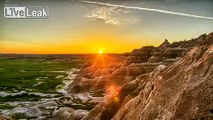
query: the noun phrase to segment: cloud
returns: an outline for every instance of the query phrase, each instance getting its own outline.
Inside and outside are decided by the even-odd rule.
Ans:
[[[102,20],[106,23],[108,24],[119,25],[119,21],[113,16],[114,10],[115,12],[116,7],[98,7],[100,8],[96,8],[86,15],[86,17],[91,18]]]
[[[104,6],[115,7],[120,8],[131,9],[145,11],[149,11],[154,12],[167,14],[181,16],[195,18],[204,19],[213,20],[213,17],[209,17],[197,15],[185,13],[172,11],[157,9],[150,8],[138,7],[129,6],[121,5],[114,4],[101,2],[86,1],[82,1],[82,2],[90,4],[102,5]]]
[[[117,7],[109,7],[104,6],[96,8],[95,9],[90,11],[86,16],[88,18],[92,18],[97,20],[101,20],[105,22],[104,23],[108,24],[117,25],[128,23],[134,23],[138,20],[135,18],[124,18],[126,19],[122,18],[125,17],[122,15],[129,13],[129,11],[127,10],[121,9]]]

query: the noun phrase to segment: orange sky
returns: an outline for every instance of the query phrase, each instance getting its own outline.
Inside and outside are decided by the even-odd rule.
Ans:
[[[179,16],[150,12],[133,10],[121,8],[110,7],[80,3],[73,3],[70,1],[65,1],[60,3],[50,2],[52,1],[45,2],[29,1],[30,5],[43,5],[49,6],[50,14],[48,19],[5,19],[1,13],[0,16],[0,53],[19,53],[52,54],[98,53],[100,49],[103,49],[105,53],[119,53],[130,52],[134,49],[147,45],[159,46],[166,38],[171,42],[191,39],[205,33],[209,33],[213,31],[213,20],[199,19]],[[211,1],[207,2],[202,2],[198,4],[195,2],[185,3],[185,4],[173,2],[169,4],[164,4],[164,2],[153,1],[155,2],[140,1],[142,2],[133,2],[127,3],[131,6],[139,6],[169,10],[206,16],[212,16],[212,10]],[[21,1],[16,1],[25,6],[25,3]],[[115,4],[124,4],[121,0]],[[199,7],[202,5],[206,7]],[[181,8],[188,8],[186,9],[179,9]]]
[[[143,45],[138,41],[129,43],[124,40],[123,42],[121,41],[116,40],[116,38],[108,38],[106,37],[101,38],[96,38],[90,37],[92,38],[82,39],[77,40],[79,41],[73,42],[66,41],[58,43],[50,42],[45,42],[41,43],[37,42],[26,42],[8,41],[2,42],[0,45],[1,50],[0,51],[3,53],[37,53],[41,54],[50,53],[95,53],[99,52],[100,49],[102,49],[104,53],[118,53],[129,52],[136,48],[139,48]],[[121,39],[119,38],[117,38],[117,39]]]

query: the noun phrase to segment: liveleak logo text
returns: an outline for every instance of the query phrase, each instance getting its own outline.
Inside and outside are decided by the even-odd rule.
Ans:
[[[48,7],[40,6],[29,6],[27,7],[4,7],[4,17],[7,18],[30,18],[39,19],[48,18],[49,14],[49,10]]]

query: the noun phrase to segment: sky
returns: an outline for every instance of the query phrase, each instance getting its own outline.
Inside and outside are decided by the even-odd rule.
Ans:
[[[110,0],[112,1],[104,0],[100,1],[62,0],[5,0],[0,3],[0,7],[3,11],[3,6],[11,5],[20,6],[49,6],[49,19],[7,19],[3,17],[3,13],[0,16],[0,53],[35,54],[68,54],[91,53],[97,53],[100,49],[107,53],[119,53],[130,52],[134,49],[147,45],[159,46],[166,38],[171,42],[185,40],[198,37],[201,34],[213,32],[213,0],[134,0],[136,1],[128,0]]]

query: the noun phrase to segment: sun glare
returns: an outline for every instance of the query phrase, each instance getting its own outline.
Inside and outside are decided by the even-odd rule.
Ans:
[[[107,89],[108,96],[109,95],[114,96],[118,94],[119,92],[119,90],[120,88],[114,85],[110,85]]]
[[[103,49],[99,49],[98,53],[101,54],[103,54]]]

